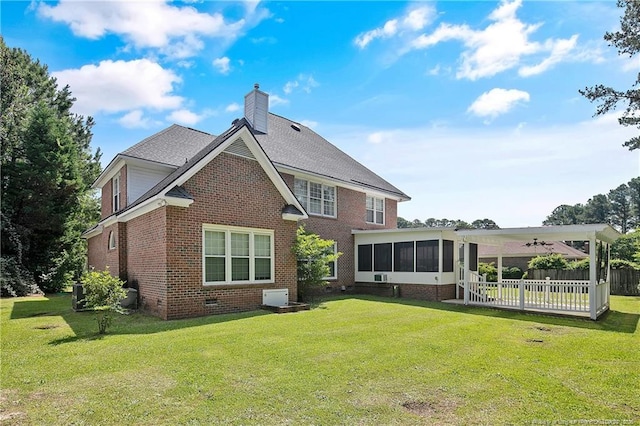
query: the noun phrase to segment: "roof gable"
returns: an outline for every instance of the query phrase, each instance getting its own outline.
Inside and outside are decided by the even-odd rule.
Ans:
[[[305,211],[286,184],[256,140],[249,130],[245,121],[241,120],[235,126],[216,138],[212,142],[148,191],[132,204],[127,207],[117,215],[122,220],[126,221],[149,210],[149,206],[153,206],[155,201],[163,199],[172,191],[186,182],[217,156],[231,146],[241,140],[252,155],[260,164],[280,193],[287,204],[294,206],[300,213]],[[302,219],[308,217],[304,212],[297,219]],[[291,219],[290,215],[286,216]]]

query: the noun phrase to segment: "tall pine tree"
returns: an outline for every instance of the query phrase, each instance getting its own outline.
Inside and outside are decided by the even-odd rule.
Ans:
[[[90,186],[100,172],[100,152],[93,153],[90,148],[92,119],[73,114],[71,110],[74,100],[68,87],[59,89],[54,78],[50,77],[46,66],[33,59],[24,50],[8,48],[0,36],[0,59],[2,83],[0,133],[0,156],[2,171],[2,235],[1,239],[2,293],[18,295],[30,292],[36,285],[46,292],[58,291],[78,277],[84,265],[85,247],[80,233],[98,217],[98,203],[90,191]]]

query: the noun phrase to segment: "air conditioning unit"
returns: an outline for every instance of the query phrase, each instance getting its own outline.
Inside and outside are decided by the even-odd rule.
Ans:
[[[72,292],[72,307],[74,311],[79,311],[85,309],[84,290],[82,284],[74,284]]]
[[[374,281],[377,282],[386,283],[387,281],[387,274],[375,274],[374,277]]]

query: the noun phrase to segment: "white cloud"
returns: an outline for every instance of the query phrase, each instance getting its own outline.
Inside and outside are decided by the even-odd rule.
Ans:
[[[142,110],[137,109],[130,112],[121,117],[118,121],[123,127],[128,128],[148,128],[160,124],[159,122],[143,116],[145,115]]]
[[[232,103],[228,105],[227,106],[225,109],[226,112],[235,112],[240,110],[241,106],[237,103]]]
[[[189,125],[194,125],[201,121],[202,119],[206,117],[206,114],[197,114],[189,110],[185,109],[182,109],[173,111],[166,117],[168,121]]]
[[[299,88],[306,93],[311,93],[312,89],[319,86],[319,83],[314,79],[312,75],[300,74],[295,80],[287,82],[283,88],[284,93],[288,94],[292,93],[295,89]]]
[[[557,39],[551,38],[541,41],[532,40],[533,35],[544,23],[525,23],[518,18],[516,13],[522,4],[522,0],[504,0],[487,17],[489,24],[481,29],[475,29],[466,24],[456,25],[444,22],[431,32],[417,35],[413,33],[411,38],[407,39],[406,35],[413,29],[423,29],[435,17],[435,11],[431,11],[423,17],[418,14],[412,18],[410,13],[402,22],[405,26],[406,34],[401,31],[388,32],[382,27],[363,33],[356,38],[355,42],[361,49],[377,38],[401,37],[404,47],[394,46],[395,58],[417,49],[427,49],[445,41],[460,41],[464,47],[459,56],[460,64],[456,73],[456,78],[473,80],[492,76],[510,69],[518,68],[521,76],[531,76],[548,70],[561,61],[572,60],[592,60],[582,52],[577,57],[576,48],[578,35],[574,35],[567,39]],[[539,63],[531,65],[525,62],[530,58]]]
[[[629,58],[625,57],[621,58],[622,62],[622,70],[625,72],[639,72],[640,68],[640,56],[636,56],[632,58]]]
[[[481,117],[494,117],[508,112],[517,105],[522,102],[527,102],[531,99],[529,93],[520,90],[510,89],[495,88],[484,93],[477,98],[468,109],[469,112]]]
[[[255,5],[245,6],[245,16],[231,23],[220,13],[201,13],[191,6],[178,6],[163,0],[138,2],[118,1],[83,1],[62,0],[53,6],[41,1],[38,6],[39,15],[55,21],[67,23],[76,36],[92,39],[97,39],[111,33],[121,37],[136,48],[150,48],[157,49],[163,54],[176,58],[190,57],[203,48],[202,37],[213,37],[225,40],[233,40],[241,34],[251,25],[255,25],[269,13]]]
[[[274,94],[270,94],[269,97],[269,106],[271,107],[279,105],[284,105],[289,104],[289,100],[282,98],[279,96]]]
[[[407,31],[412,32],[419,31],[432,22],[435,16],[435,9],[429,5],[422,5],[408,10],[404,16],[388,20],[383,26],[361,33],[355,38],[354,43],[362,50],[373,41],[379,38],[383,39],[392,37]]]
[[[561,125],[535,126],[530,123],[501,128],[446,126],[442,125],[400,129],[366,128],[346,130],[325,125],[323,135],[350,155],[411,196],[413,200],[398,204],[398,215],[410,220],[432,217],[460,218],[468,221],[487,217],[496,221],[501,227],[518,226],[538,226],[555,207],[561,204],[583,203],[595,194],[604,193],[637,176],[640,165],[638,157],[620,145],[638,130],[619,126],[614,115],[581,122]],[[373,134],[379,134],[380,143],[370,143],[369,138]],[[598,173],[584,172],[598,169]]]
[[[319,124],[317,121],[309,120],[303,120],[299,123],[307,127],[312,129],[316,129],[317,128]]]
[[[578,36],[574,35],[570,39],[562,40],[558,40],[555,42],[549,42],[551,51],[550,56],[549,56],[538,64],[533,66],[523,66],[518,70],[519,75],[526,77],[539,74],[546,71],[554,65],[560,62],[567,57],[570,52],[574,49],[577,43]]]
[[[220,57],[222,58],[218,58],[214,59],[212,63],[214,67],[218,70],[218,72],[225,75],[229,73],[231,69],[230,66],[230,59],[227,57]]]
[[[77,98],[74,107],[74,112],[85,115],[91,115],[101,112],[111,113],[146,108],[161,110],[179,108],[185,99],[173,94],[174,86],[182,81],[180,77],[170,70],[162,68],[159,64],[146,59],[140,59],[131,61],[102,61],[97,65],[85,65],[78,69],[71,69],[52,72],[52,76],[56,78],[60,87],[69,84],[72,88],[73,96]]]

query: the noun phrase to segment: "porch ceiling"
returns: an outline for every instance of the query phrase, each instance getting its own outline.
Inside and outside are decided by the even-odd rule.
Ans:
[[[607,243],[611,243],[617,239],[621,234],[610,226],[606,224],[590,224],[588,225],[573,225],[551,226],[519,228],[509,228],[490,230],[480,230],[476,229],[466,230],[457,230],[456,234],[461,237],[464,241],[475,243],[494,245],[500,245],[505,242],[510,241],[530,241],[534,238],[544,241],[586,241],[594,238]]]

